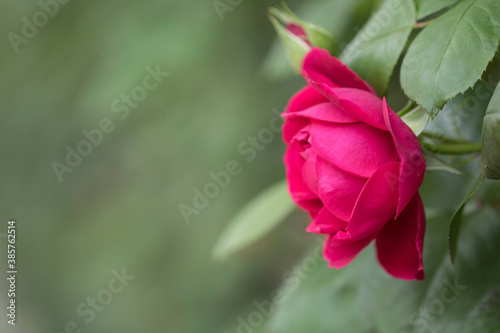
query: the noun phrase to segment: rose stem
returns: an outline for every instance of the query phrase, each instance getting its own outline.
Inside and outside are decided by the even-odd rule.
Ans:
[[[481,152],[482,147],[481,143],[472,143],[450,144],[435,144],[424,142],[421,144],[426,148],[432,152],[436,153],[445,154],[454,154],[452,155],[467,154]]]

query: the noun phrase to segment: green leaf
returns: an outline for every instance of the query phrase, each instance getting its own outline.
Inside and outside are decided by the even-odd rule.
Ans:
[[[458,1],[456,0],[415,0],[415,2],[417,10],[417,17],[419,20],[444,8],[450,6]]]
[[[448,240],[449,251],[451,263],[454,264],[455,262],[456,253],[457,245],[461,227],[463,222],[463,211],[467,203],[480,187],[484,179],[484,175],[480,174],[478,177],[454,214],[450,222]]]
[[[386,92],[391,75],[416,21],[416,12],[414,4],[412,0],[386,0],[379,10],[376,12],[341,54],[340,59],[356,72],[364,79],[376,90],[378,94],[382,95]]]
[[[496,0],[467,0],[460,2],[423,29],[411,45],[403,61],[401,71],[401,84],[406,94],[429,112],[434,118],[449,99],[465,91],[479,79],[497,50],[500,39],[500,2]]]
[[[430,118],[430,116],[422,107],[418,107],[403,115],[401,118],[412,130],[416,136],[420,135],[424,130],[428,123]]]
[[[270,187],[249,202],[240,212],[228,225],[221,235],[216,244],[212,254],[215,259],[223,260],[234,253],[254,242],[269,232],[275,227],[293,210],[295,206],[289,195],[286,181],[282,181]]]
[[[482,132],[482,171],[486,178],[493,179],[500,179],[500,85],[498,85],[489,103],[486,114],[484,118]]]

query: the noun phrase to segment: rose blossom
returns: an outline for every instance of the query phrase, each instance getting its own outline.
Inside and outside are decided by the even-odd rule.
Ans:
[[[424,178],[425,162],[418,139],[411,130],[387,105],[385,98],[381,100],[370,86],[340,61],[323,49],[315,48],[308,53],[303,62],[302,73],[308,85],[292,97],[284,114],[283,138],[287,145],[284,161],[290,193],[295,202],[310,214],[312,222],[306,231],[327,235],[324,247],[324,256],[332,267],[341,268],[350,263],[371,241],[375,240],[378,260],[385,270],[394,277],[411,280],[424,278],[422,255],[425,226],[425,213],[418,191]]]

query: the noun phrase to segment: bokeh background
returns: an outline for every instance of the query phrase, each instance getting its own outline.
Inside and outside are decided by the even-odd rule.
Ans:
[[[1,267],[5,267],[7,220],[16,219],[18,228],[18,317],[16,326],[7,325],[3,310],[0,332],[124,332],[228,332],[236,330],[238,316],[243,316],[252,308],[254,300],[266,298],[282,282],[282,275],[315,239],[303,233],[305,214],[297,213],[270,235],[226,262],[216,262],[211,259],[211,251],[219,234],[226,224],[249,199],[284,176],[282,162],[283,144],[278,136],[248,164],[237,150],[238,145],[268,125],[274,109],[283,110],[288,98],[303,84],[302,78],[292,76],[265,10],[278,1],[218,1],[232,9],[219,15],[212,1],[176,1],[172,0],[122,1],[73,0],[61,5],[54,16],[15,49],[11,43],[12,33],[22,37],[23,17],[31,22],[42,6],[35,0],[0,0],[0,98],[1,114],[0,129],[1,172],[0,223]],[[341,41],[348,41],[367,18],[376,1],[297,1],[287,2],[304,17],[333,31]],[[229,160],[240,160],[244,170],[188,224],[177,208],[180,203],[191,204],[195,190],[210,181],[209,172],[223,170]],[[96,129],[104,118],[110,119],[114,127],[71,172],[64,173],[60,182],[53,168],[54,161],[66,165],[67,145],[73,149],[85,138],[81,131]],[[170,75],[125,117],[112,111],[112,102],[141,84],[148,70],[157,66]],[[107,288],[114,273],[124,270],[135,278],[92,317],[78,315],[78,306]],[[0,302],[3,309],[7,304],[5,279],[0,279]]]

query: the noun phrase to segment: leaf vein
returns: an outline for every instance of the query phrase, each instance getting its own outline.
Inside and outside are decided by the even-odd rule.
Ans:
[[[467,7],[457,21],[457,22],[454,27],[451,31],[451,36],[446,45],[445,50],[441,58],[439,63],[434,81],[434,87],[437,87],[438,78],[440,74],[445,57],[448,53],[451,44],[454,39],[457,28],[460,24],[462,20],[470,9],[474,4],[477,0],[473,0]],[[432,101],[432,107],[434,108],[436,105],[435,96],[433,96]]]

